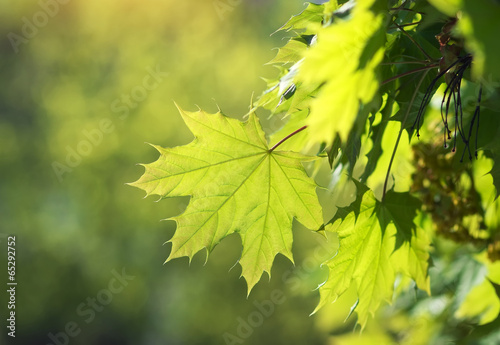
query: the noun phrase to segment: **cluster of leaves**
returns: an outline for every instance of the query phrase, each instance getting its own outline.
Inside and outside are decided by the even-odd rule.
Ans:
[[[275,256],[280,253],[292,260],[292,218],[311,230],[336,234],[339,240],[338,252],[327,263],[329,277],[320,287],[320,307],[335,300],[349,289],[355,289],[358,299],[353,309],[362,328],[384,301],[391,302],[396,294],[408,310],[408,287],[411,282],[422,291],[417,297],[420,304],[454,289],[451,284],[431,281],[432,270],[453,271],[460,284],[460,298],[441,309],[443,315],[451,311],[456,319],[485,324],[499,319],[500,303],[498,299],[500,237],[498,143],[495,139],[500,128],[500,103],[499,92],[500,68],[497,63],[500,53],[492,27],[500,13],[500,6],[488,0],[376,0],[342,1],[332,0],[322,5],[310,3],[302,13],[292,17],[280,30],[293,34],[270,63],[279,69],[276,78],[268,81],[268,88],[252,106],[245,123],[221,114],[179,111],[195,138],[189,145],[172,148],[155,147],[161,154],[155,163],[145,164],[146,172],[134,185],[160,197],[192,196],[185,213],[173,218],[178,223],[169,259],[185,256],[191,258],[203,248],[208,253],[225,237],[233,233],[240,234],[243,246],[240,262],[249,293],[265,271],[270,275]],[[301,164],[313,160],[347,176],[331,186],[334,192],[348,182],[357,190],[350,206],[338,208],[332,219],[325,221],[322,211],[338,205],[320,205],[315,191],[316,185]],[[255,112],[266,108],[272,117],[281,117],[286,125],[271,133],[268,141]],[[441,250],[448,245],[432,246],[433,242],[445,241],[440,235],[452,240],[470,265],[456,272],[465,259],[445,257]],[[462,149],[472,159],[470,143],[474,135],[476,161],[461,163],[463,156],[452,152]],[[488,294],[488,303],[476,304],[479,294]],[[432,107],[433,98],[442,98],[441,107]],[[416,130],[420,140],[410,140]],[[454,140],[453,148],[448,148],[447,140]],[[435,266],[430,270],[431,256]]]

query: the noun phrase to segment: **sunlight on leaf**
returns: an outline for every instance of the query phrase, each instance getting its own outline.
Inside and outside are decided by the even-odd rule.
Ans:
[[[312,143],[321,142],[332,142],[337,133],[342,141],[346,143],[348,135],[356,120],[360,106],[371,102],[378,88],[377,68],[383,58],[384,52],[385,34],[383,29],[384,17],[373,13],[367,8],[359,6],[354,8],[352,16],[345,19],[336,18],[331,26],[323,28],[318,34],[318,42],[305,55],[305,59],[297,77],[305,83],[319,84],[325,83],[318,96],[311,104],[311,113],[308,120],[311,131],[310,139]]]
[[[315,190],[316,185],[307,175],[301,163],[315,158],[296,153],[277,150],[270,152],[264,133],[256,116],[252,113],[246,123],[229,118],[220,113],[208,114],[202,111],[188,112],[179,109],[186,124],[194,135],[196,139],[186,146],[170,148],[154,147],[162,154],[156,162],[144,165],[146,171],[139,180],[131,184],[146,191],[148,195],[158,195],[163,198],[177,196],[193,196],[184,213],[171,219],[177,221],[177,229],[171,240],[172,250],[168,260],[184,256],[191,258],[199,251],[205,248],[210,252],[225,237],[234,232],[240,233],[243,245],[243,251],[239,262],[242,267],[242,275],[248,283],[248,293],[260,279],[263,272],[270,273],[275,256],[280,253],[292,260],[292,221],[294,217],[306,227],[315,230],[322,225],[322,213]]]
[[[416,281],[422,289],[429,291],[429,280],[427,276],[430,238],[421,231],[417,234],[414,220],[420,203],[405,193],[388,193],[385,203],[379,202],[371,191],[357,182],[358,192],[358,197],[350,206],[339,209],[326,229],[337,233],[339,237],[339,249],[337,255],[326,263],[329,269],[329,278],[320,288],[320,301],[316,310],[328,303],[335,302],[353,283],[357,291],[359,302],[355,310],[358,315],[358,323],[364,328],[370,314],[374,314],[383,301],[390,303],[392,298],[395,276],[399,272],[406,274]],[[405,203],[400,202],[405,199]]]

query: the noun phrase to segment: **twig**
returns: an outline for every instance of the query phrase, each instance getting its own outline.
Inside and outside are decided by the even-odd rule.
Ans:
[[[383,85],[390,82],[405,76],[422,71],[429,70],[433,68],[439,67],[439,63],[434,63],[436,64],[431,64],[424,67],[422,67],[403,73],[392,77],[381,82],[380,85]]]
[[[398,134],[395,145],[389,164],[387,172],[384,183],[383,190],[382,203],[384,199],[387,191],[387,186],[390,173],[395,156],[402,134],[404,130],[405,124],[409,115],[410,111],[412,107],[421,85],[426,76],[430,69],[426,69],[419,81],[416,87],[409,104],[404,117],[401,123],[401,128]]]
[[[403,34],[407,36],[416,46],[427,58],[430,62],[431,61],[434,59],[429,55],[428,55],[426,51],[410,36],[400,25],[395,22],[393,22]]]
[[[405,24],[401,24],[400,27],[404,27],[409,26],[417,25],[423,22],[421,21],[416,21],[418,22],[414,22]],[[391,26],[389,29],[393,29]]]
[[[418,61],[406,61],[388,62],[383,62],[379,65],[388,65],[405,64],[417,64],[428,65],[428,61],[420,61],[416,60]]]

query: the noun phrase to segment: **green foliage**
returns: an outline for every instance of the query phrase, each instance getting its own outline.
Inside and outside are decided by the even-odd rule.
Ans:
[[[418,232],[413,222],[421,203],[407,193],[401,193],[389,192],[383,202],[377,201],[372,192],[361,184],[357,183],[358,190],[356,199],[350,206],[339,209],[327,226],[327,230],[338,233],[340,245],[339,250],[335,257],[326,263],[329,269],[330,277],[320,288],[321,299],[318,308],[335,300],[347,290],[351,285],[355,286],[358,296],[356,308],[360,325],[364,327],[368,318],[369,314],[374,314],[383,300],[390,302],[392,297],[395,277],[397,273],[403,273],[414,279],[419,287],[429,292],[429,279],[427,275],[430,241],[430,237],[423,231]]]
[[[157,162],[147,165],[145,175],[134,185],[161,196],[192,195],[192,200],[185,213],[175,218],[179,226],[172,240],[172,258],[184,255],[190,257],[203,248],[210,250],[226,235],[239,231],[243,240],[242,273],[251,289],[264,271],[270,273],[275,254],[281,253],[292,260],[292,216],[311,230],[321,229],[338,238],[339,248],[326,263],[329,278],[320,285],[320,301],[317,310],[353,290],[358,300],[352,308],[362,329],[368,324],[369,315],[377,316],[383,301],[396,303],[387,313],[389,320],[405,312],[405,328],[380,329],[375,336],[381,339],[403,339],[405,334],[418,334],[417,343],[442,343],[452,335],[466,342],[478,338],[475,332],[465,335],[449,330],[467,323],[495,339],[495,333],[483,327],[499,321],[500,303],[498,295],[500,247],[500,234],[498,146],[499,76],[497,62],[500,58],[494,30],[500,5],[484,0],[473,4],[469,0],[395,1],[372,0],[340,2],[332,0],[323,5],[310,4],[280,29],[286,32],[296,31],[271,62],[279,71],[274,79],[267,80],[267,90],[252,105],[248,121],[243,123],[218,115],[180,112],[197,139],[189,145],[171,149],[159,149],[161,156]],[[311,158],[291,151],[317,152],[316,173],[326,166],[335,172],[328,187],[334,194],[346,188],[346,182],[354,181],[357,191],[350,202],[322,203],[323,211],[335,211],[333,218],[324,224],[314,190],[300,163]],[[286,124],[270,133],[270,141],[289,151],[276,152],[269,147],[254,113],[262,108],[270,111],[270,118],[280,116]],[[420,320],[433,318],[434,323],[423,332],[410,326],[412,318]],[[336,337],[343,344],[355,343],[350,337]],[[440,298],[439,309],[432,305]],[[411,285],[419,290],[412,295]],[[411,138],[416,131],[419,141]],[[367,336],[374,335],[367,326]]]
[[[305,53],[304,62],[300,69],[298,79],[309,85],[323,84],[318,96],[311,103],[311,113],[307,121],[310,128],[310,137],[312,142],[332,142],[336,134],[345,142],[358,117],[358,113],[362,116],[367,116],[366,112],[358,110],[371,102],[378,87],[377,69],[384,55],[384,37],[385,31],[383,15],[371,12],[368,7],[372,4],[368,3],[355,7],[347,20],[334,18],[332,24],[318,30],[317,37],[318,43],[311,49]],[[363,125],[365,119],[359,119]]]
[[[323,19],[323,6],[313,3],[309,3],[306,9],[299,14],[291,17],[279,30],[286,30],[288,31],[293,30],[308,29],[312,23],[320,23]]]
[[[219,113],[211,115],[202,111],[188,112],[180,110],[182,117],[196,139],[186,146],[168,149],[155,147],[162,154],[156,162],[145,165],[146,171],[142,177],[132,185],[145,190],[149,196],[153,194],[163,197],[182,196],[193,196],[184,214],[173,218],[177,223],[177,230],[171,241],[172,249],[168,260],[184,256],[191,258],[199,251],[205,248],[210,252],[225,237],[236,232],[242,237],[243,251],[239,262],[242,267],[242,275],[247,281],[249,294],[253,286],[259,281],[263,271],[270,273],[275,256],[280,252],[292,261],[292,216],[310,229],[319,229],[322,223],[321,207],[315,192],[316,185],[306,174],[300,163],[315,158],[288,151],[277,151],[269,148],[257,117],[253,113],[245,123],[229,118]]]
[[[211,255],[208,263],[203,265],[203,255],[197,255],[187,270],[187,259],[177,259],[163,265],[172,244],[162,244],[174,234],[176,222],[159,220],[181,213],[188,203],[188,197],[170,198],[156,203],[154,197],[143,200],[144,191],[124,185],[139,178],[143,168],[130,162],[150,162],[157,159],[157,151],[143,144],[149,142],[168,147],[188,143],[192,137],[171,100],[187,105],[197,104],[212,113],[216,111],[214,97],[228,114],[246,113],[250,94],[263,86],[258,76],[271,72],[263,63],[272,58],[272,48],[285,43],[279,35],[268,36],[292,14],[301,11],[302,1],[281,0],[269,2],[243,1],[221,21],[211,1],[183,2],[169,0],[147,4],[134,1],[0,1],[1,58],[2,76],[0,83],[0,168],[3,180],[0,184],[0,247],[4,284],[7,277],[7,235],[16,235],[18,239],[16,262],[18,278],[16,313],[16,340],[7,335],[8,328],[1,329],[0,344],[55,344],[47,334],[65,332],[65,325],[76,323],[81,330],[76,337],[70,337],[69,344],[118,344],[175,343],[220,345],[223,332],[236,332],[238,316],[246,317],[254,308],[252,301],[269,299],[269,289],[283,288],[281,273],[289,268],[287,260],[275,260],[272,282],[263,279],[247,300],[244,279],[238,279],[239,267],[228,270],[240,255],[239,235],[228,236]],[[307,316],[316,296],[311,294],[295,299],[291,296],[245,343],[250,344],[278,339],[289,344],[320,344],[321,331],[312,335],[315,321]],[[111,270],[122,271],[136,277],[118,294],[103,293],[113,277]],[[308,246],[315,243],[306,232],[294,231],[294,257],[298,266]],[[21,42],[17,54],[9,43],[8,34],[24,35],[30,40]],[[52,168],[55,161],[68,166],[60,182]],[[101,121],[110,119],[112,132],[99,132]],[[98,296],[96,311],[93,307],[77,308]],[[8,293],[0,293],[0,302],[7,313]],[[283,325],[297,322],[302,326],[286,330]],[[149,71],[162,71],[152,79]],[[113,280],[113,291],[122,288]],[[96,318],[88,319],[94,309]],[[67,165],[67,155],[73,164]]]

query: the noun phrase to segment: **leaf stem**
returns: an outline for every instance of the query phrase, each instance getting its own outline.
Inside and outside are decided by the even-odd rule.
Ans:
[[[267,151],[270,153],[273,152],[276,148],[291,137],[302,131],[308,127],[306,126],[304,126],[300,128],[288,135],[284,138],[282,139]]]
[[[426,13],[413,10],[413,9],[404,8],[403,6],[406,4],[406,1],[399,6],[394,8],[390,8],[389,11],[407,11],[417,13],[423,15],[427,14]]]
[[[428,61],[422,61],[416,60],[418,61],[403,61],[387,62],[383,62],[379,64],[382,65],[388,65],[405,64],[416,64],[427,65],[429,64]]]
[[[408,118],[409,114],[419,90],[422,83],[430,69],[426,69],[418,83],[413,94],[407,109],[404,117],[401,123],[401,127],[397,137],[395,145],[389,164],[383,187],[382,203],[384,199],[387,191],[387,187],[391,169],[393,164],[396,152],[403,132],[405,128],[405,124]]]
[[[423,22],[421,21],[416,21],[418,22],[414,22],[405,24],[400,24],[399,27],[405,27],[410,26],[417,25]],[[391,27],[390,29],[392,29]]]
[[[412,42],[422,53],[429,61],[432,61],[433,59],[423,48],[420,44],[418,44],[412,36],[406,31],[405,31],[403,27],[395,22],[393,22],[393,23],[403,34],[409,38]]]
[[[408,75],[422,71],[429,70],[436,67],[439,67],[439,63],[434,63],[436,64],[432,64],[422,67],[409,71],[403,73],[392,77],[383,81],[382,81],[380,85],[383,85],[400,78]]]

